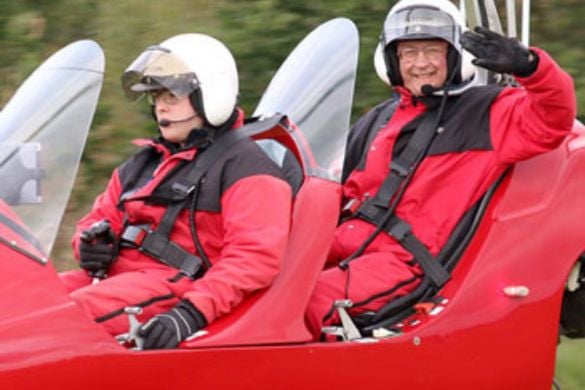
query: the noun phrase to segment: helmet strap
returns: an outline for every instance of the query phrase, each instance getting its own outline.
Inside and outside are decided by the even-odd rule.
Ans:
[[[450,44],[448,45],[447,62],[447,70],[448,68],[447,77],[448,85],[456,85],[462,83],[461,75],[462,57],[456,49]]]
[[[384,53],[383,57],[386,64],[387,71],[387,75],[392,85],[397,86],[403,85],[403,81],[402,77],[400,73],[399,61],[397,53],[397,46],[396,42],[392,42],[385,47],[383,51]]]
[[[204,126],[211,126],[208,121],[205,111],[201,89],[199,87],[189,95],[191,105],[196,112],[200,115],[204,122]]]

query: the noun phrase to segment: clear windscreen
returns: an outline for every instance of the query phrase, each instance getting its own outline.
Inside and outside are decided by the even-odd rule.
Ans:
[[[198,86],[198,82],[195,75],[186,64],[172,53],[165,49],[157,46],[151,46],[138,56],[136,60],[126,69],[122,77],[122,86],[126,94],[130,99],[135,100],[139,98],[143,92],[153,89],[160,88],[167,89],[177,96],[186,96],[193,92]]]
[[[275,113],[286,114],[298,127],[306,139],[312,155],[318,168],[307,173],[340,182],[345,147],[350,124],[350,117],[353,98],[359,47],[359,39],[357,29],[349,19],[339,18],[325,23],[317,28],[302,41],[287,58],[270,83],[255,111],[254,116],[268,116]]]
[[[0,112],[0,180],[2,184],[0,199],[15,212],[38,242],[37,247],[46,255],[50,254],[73,185],[91,122],[93,118],[102,84],[105,61],[102,49],[94,41],[78,41],[63,48],[43,63],[21,86]]]

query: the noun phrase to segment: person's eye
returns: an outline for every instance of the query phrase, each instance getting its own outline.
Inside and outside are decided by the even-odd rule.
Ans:
[[[440,48],[430,48],[424,51],[428,58],[438,59],[443,53],[443,50]]]
[[[172,94],[169,94],[165,96],[165,100],[167,104],[171,104],[172,105],[178,103],[179,99],[178,97]]]
[[[416,57],[418,52],[417,50],[411,49],[406,49],[401,52],[401,56],[406,59],[411,59]]]

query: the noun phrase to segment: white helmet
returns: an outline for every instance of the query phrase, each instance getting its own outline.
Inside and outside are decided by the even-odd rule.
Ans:
[[[228,48],[220,41],[210,36],[203,34],[191,33],[177,35],[164,41],[157,46],[148,47],[126,70],[122,76],[122,84],[125,92],[132,99],[136,99],[148,91],[159,89],[167,89],[177,96],[190,96],[191,103],[195,109],[209,125],[216,127],[223,125],[232,116],[238,100],[239,86],[238,74],[235,60]]]
[[[460,37],[466,29],[464,19],[457,7],[448,0],[401,0],[391,8],[385,20],[381,35],[374,56],[374,63],[377,74],[384,82],[390,85],[402,85],[403,81],[399,69],[399,64],[396,52],[397,41],[406,40],[441,39],[449,43],[449,49],[447,57],[447,63],[448,69],[447,78],[452,84],[457,85],[471,78],[474,73],[474,67],[471,63],[472,56],[461,48]]]

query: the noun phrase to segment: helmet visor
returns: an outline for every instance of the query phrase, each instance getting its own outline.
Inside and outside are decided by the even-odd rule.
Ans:
[[[188,96],[200,86],[195,75],[184,62],[167,50],[157,46],[151,46],[144,51],[126,70],[122,76],[122,84],[124,91],[129,98],[133,100],[137,99],[146,92],[154,90],[166,89],[178,97]]]
[[[382,38],[384,46],[395,41],[404,40],[439,39],[445,40],[458,50],[460,49],[459,39],[461,31],[460,27],[449,14],[436,8],[424,7],[415,7],[402,9],[388,16],[385,21],[384,25]]]

